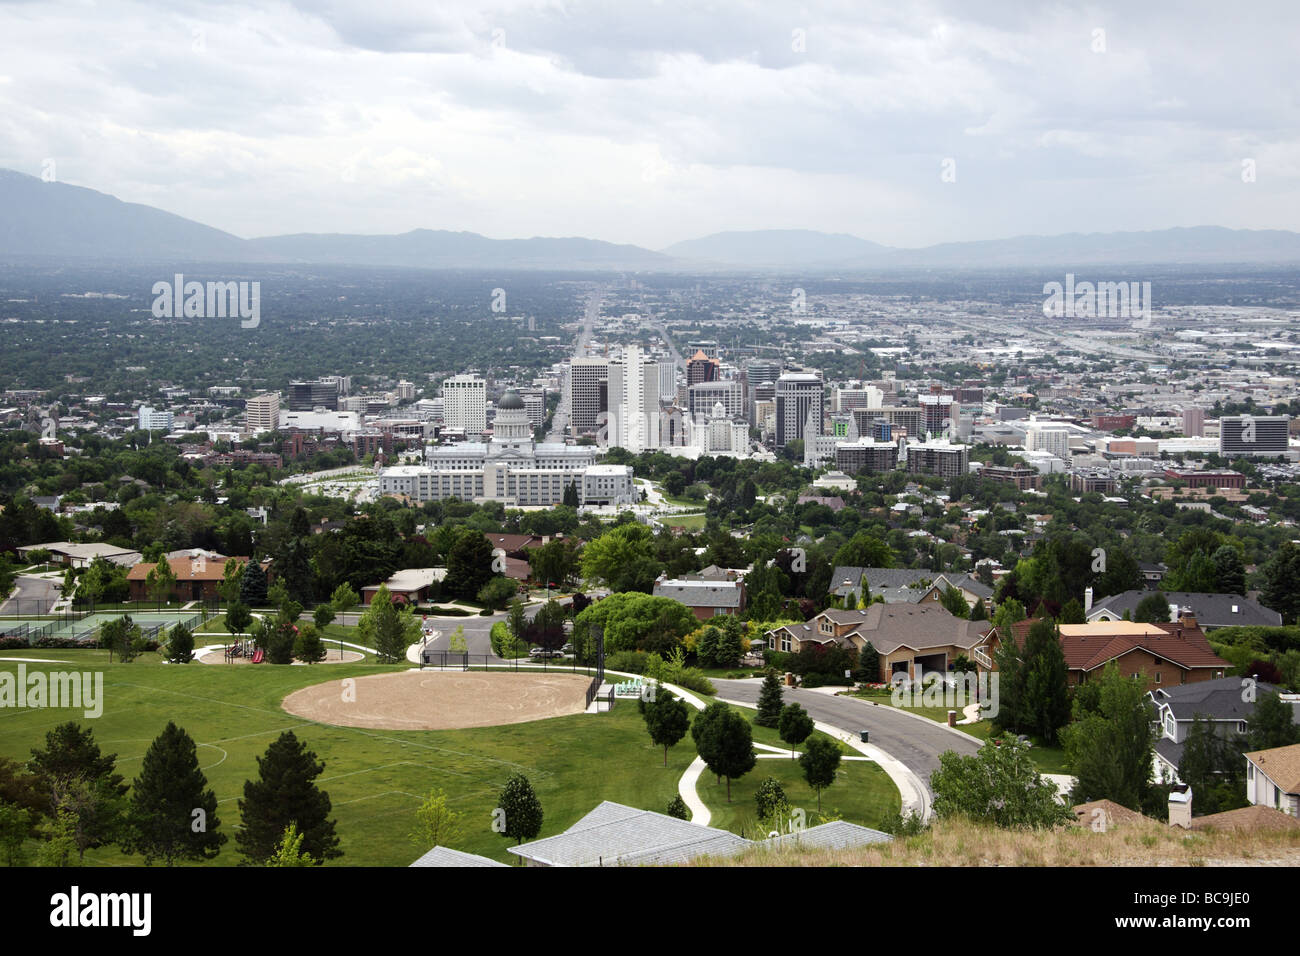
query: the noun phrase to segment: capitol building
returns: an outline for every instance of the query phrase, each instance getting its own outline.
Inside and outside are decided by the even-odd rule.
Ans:
[[[547,507],[562,504],[566,487],[575,484],[581,505],[632,505],[637,499],[631,466],[596,465],[597,447],[536,442],[523,399],[512,388],[500,399],[490,442],[463,442],[426,448],[424,465],[390,467],[379,474],[380,495],[401,495],[420,502],[453,498],[480,503],[496,501],[507,507]]]

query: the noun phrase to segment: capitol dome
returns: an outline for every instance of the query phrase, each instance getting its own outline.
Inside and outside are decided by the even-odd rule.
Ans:
[[[496,406],[498,410],[519,409],[524,409],[525,405],[517,390],[511,388],[502,397]]]

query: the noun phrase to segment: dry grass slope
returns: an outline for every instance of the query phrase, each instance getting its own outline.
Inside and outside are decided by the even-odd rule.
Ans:
[[[733,859],[698,861],[696,865],[733,866],[1097,866],[1300,866],[1300,830],[1247,833],[1206,830],[1187,832],[1151,820],[1119,825],[1101,833],[1080,825],[1060,827],[1050,832],[1005,831],[966,820],[937,821],[927,833],[888,844],[850,850],[755,849]]]

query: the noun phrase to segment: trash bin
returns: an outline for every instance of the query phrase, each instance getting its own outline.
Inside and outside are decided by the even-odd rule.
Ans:
[[[869,731],[864,729],[860,731],[860,736],[861,742],[865,743],[869,742]]]

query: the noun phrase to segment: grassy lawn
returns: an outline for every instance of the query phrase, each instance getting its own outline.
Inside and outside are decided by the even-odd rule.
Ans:
[[[707,523],[707,517],[703,514],[694,514],[690,515],[666,515],[659,518],[663,523],[670,526],[682,527],[688,530],[695,531],[703,529]]]
[[[424,850],[408,840],[419,800],[432,788],[446,789],[453,808],[463,814],[464,833],[453,847],[511,863],[507,840],[489,827],[500,787],[511,772],[524,772],[536,789],[545,813],[541,837],[558,834],[605,799],[663,812],[675,793],[678,779],[696,754],[689,740],[670,750],[665,770],[662,749],[652,746],[636,706],[623,702],[609,714],[569,716],[523,724],[455,731],[382,731],[326,726],[286,714],[279,705],[285,695],[306,685],[353,676],[404,670],[405,666],[352,665],[231,667],[162,664],[150,653],[129,664],[107,664],[105,651],[3,652],[9,656],[71,660],[81,669],[104,672],[103,716],[87,721],[79,710],[0,710],[0,755],[24,761],[52,727],[72,719],[90,727],[105,753],[117,753],[117,769],[130,781],[138,774],[143,753],[171,719],[198,742],[200,762],[218,800],[222,830],[231,838],[212,865],[234,865],[241,861],[233,842],[244,781],[256,775],[256,759],[283,730],[293,730],[326,764],[318,783],[330,795],[343,855],[334,865],[406,866]],[[86,853],[90,865],[142,865],[142,860],[108,848]],[[32,664],[29,671],[59,667]],[[0,664],[13,673],[16,663]]]
[[[798,762],[780,758],[768,759],[758,759],[754,769],[740,779],[731,781],[731,803],[727,802],[726,780],[720,785],[706,769],[697,785],[697,790],[712,813],[711,825],[753,838],[760,835],[754,796],[756,787],[770,775],[779,781],[791,806],[804,810],[808,827],[820,822],[817,812],[817,794],[804,780]],[[822,792],[821,805],[826,815],[877,829],[885,819],[901,809],[901,801],[897,789],[882,769],[869,761],[843,761],[838,771],[835,782]]]

